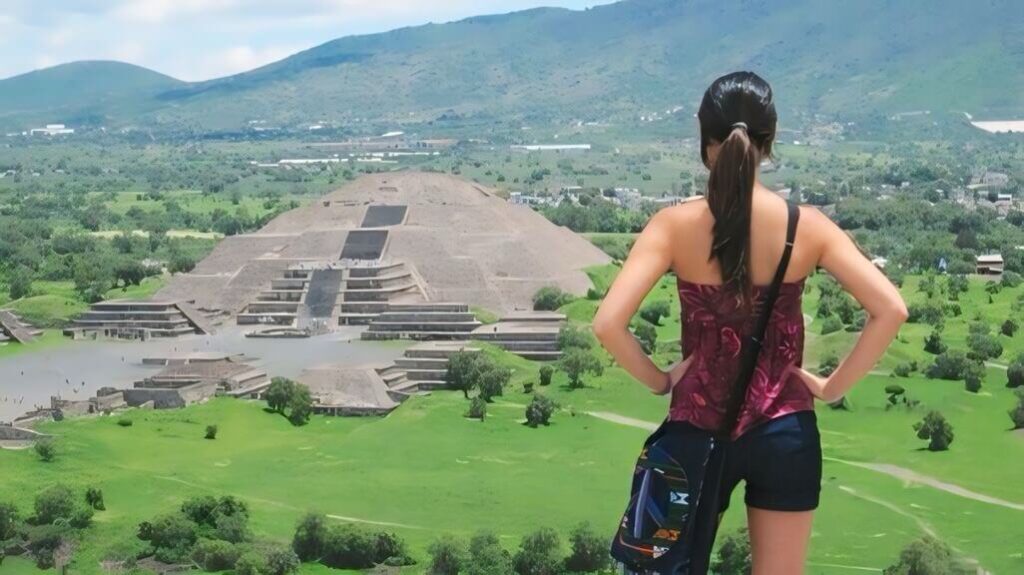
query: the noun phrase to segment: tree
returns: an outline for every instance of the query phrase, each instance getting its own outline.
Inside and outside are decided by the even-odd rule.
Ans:
[[[308,513],[298,521],[292,543],[292,548],[301,561],[312,561],[317,559],[322,555],[324,543],[327,533],[326,519],[324,515],[315,513]]]
[[[839,362],[838,356],[834,353],[830,353],[822,358],[818,370],[818,374],[823,377],[828,377],[838,368]]]
[[[639,315],[645,320],[651,324],[657,326],[661,325],[660,321],[662,317],[667,317],[671,312],[669,301],[665,299],[660,299],[651,302],[641,308]]]
[[[928,378],[950,380],[957,380],[962,379],[967,367],[969,361],[966,355],[962,352],[956,350],[952,350],[940,354],[936,357],[933,364],[926,369],[925,373]]]
[[[926,338],[925,343],[924,350],[929,353],[936,355],[944,353],[947,349],[947,346],[942,342],[941,333],[937,330],[933,330],[930,335]]]
[[[1007,382],[1006,387],[1011,388],[1016,388],[1024,386],[1024,353],[1022,353],[1008,366],[1007,373]]]
[[[960,558],[956,557],[947,545],[928,535],[907,545],[901,552],[897,562],[883,570],[883,575],[969,575],[976,572],[965,564]]]
[[[539,382],[541,386],[546,386],[550,385],[552,377],[554,370],[551,366],[545,365],[539,369]]]
[[[572,348],[563,353],[557,364],[559,368],[568,375],[570,383],[570,389],[577,389],[583,387],[582,376],[589,373],[599,377],[603,372],[603,366],[598,358],[589,352],[585,350],[577,348]]]
[[[639,321],[634,324],[634,334],[639,341],[644,352],[649,355],[655,351],[657,339],[657,330],[653,325],[645,321]]]
[[[824,318],[822,322],[821,334],[825,335],[843,330],[843,322],[836,315],[831,315]]]
[[[313,410],[313,400],[308,387],[297,383],[289,400],[288,405],[289,412],[288,419],[293,425],[298,426],[304,425],[308,422]]]
[[[428,552],[431,558],[427,571],[428,575],[459,575],[463,570],[467,560],[467,553],[464,545],[453,537],[448,534],[432,542],[428,548]]]
[[[968,363],[963,375],[965,383],[966,390],[973,393],[977,393],[981,388],[985,375],[985,367],[983,363],[979,361],[973,361]]]
[[[20,523],[20,515],[17,508],[13,503],[3,502],[0,505],[0,542],[13,538]]]
[[[1007,319],[1000,325],[1000,332],[1004,335],[1008,337],[1013,337],[1019,328],[1018,324],[1015,320],[1011,319]]]
[[[465,416],[468,418],[484,420],[486,416],[487,406],[487,402],[479,396],[473,398],[471,401],[470,406]]]
[[[571,555],[566,559],[565,567],[567,571],[577,573],[585,573],[602,571],[608,568],[610,561],[608,553],[608,543],[605,538],[597,534],[589,523],[581,523],[574,528],[570,535],[571,549]]]
[[[266,575],[288,575],[297,573],[301,565],[299,558],[293,550],[288,548],[275,547],[268,552],[266,556]]]
[[[1024,389],[1018,389],[1014,392],[1018,401],[1016,406],[1008,412],[1011,419],[1014,425],[1014,429],[1019,429],[1024,428]]]
[[[533,297],[533,309],[536,311],[555,311],[573,299],[571,295],[564,293],[561,289],[551,286],[547,286],[539,289]]]
[[[90,508],[101,511],[105,509],[104,499],[102,489],[95,487],[90,487],[86,489],[85,497],[86,503]]]
[[[234,575],[262,575],[267,569],[266,559],[260,554],[255,551],[248,551],[239,557],[234,566]]]
[[[24,266],[19,266],[11,275],[9,279],[8,293],[11,300],[17,300],[31,295],[32,287],[32,273],[30,269]]]
[[[478,397],[489,403],[492,401],[493,397],[502,396],[504,388],[511,379],[511,371],[507,368],[489,361],[482,364],[477,378],[478,380],[476,386],[480,392]]]
[[[968,338],[968,345],[971,351],[969,355],[981,361],[997,358],[1001,356],[1003,352],[1003,347],[1000,341],[995,337],[986,333],[972,333]]]
[[[210,440],[215,440],[218,432],[218,425],[207,425],[206,428],[204,438]]]
[[[190,552],[197,539],[196,524],[182,513],[178,512],[162,516],[151,522],[144,522],[139,525],[138,535],[139,539],[149,542],[156,552],[155,557],[162,562],[171,563],[183,562],[190,556]]]
[[[281,377],[274,377],[264,396],[270,409],[277,413],[284,414],[284,410],[288,404],[293,392],[295,385],[294,381]]]
[[[594,344],[593,338],[588,332],[577,327],[571,324],[566,324],[559,330],[558,337],[558,348],[562,351],[573,348],[578,348],[588,350],[592,348]]]
[[[176,251],[171,254],[168,264],[168,269],[171,274],[180,273],[187,273],[193,270],[196,266],[196,262],[194,258],[186,254]]]
[[[194,546],[191,553],[191,559],[207,571],[220,571],[232,569],[240,557],[240,550],[230,542],[218,540],[202,539]]]
[[[933,451],[940,451],[947,450],[953,441],[954,437],[953,428],[946,420],[942,414],[936,411],[930,411],[923,420],[913,425],[913,429],[917,432],[917,438],[924,440],[929,440],[928,450]]]
[[[560,543],[558,535],[554,529],[545,527],[537,530],[523,537],[519,551],[515,554],[513,562],[516,573],[520,575],[556,575],[562,572],[563,561],[559,552]]]
[[[469,400],[469,392],[476,387],[480,370],[481,353],[461,350],[449,355],[445,379],[447,388],[462,391],[465,398]]]
[[[884,391],[888,396],[888,401],[891,405],[895,405],[899,402],[900,398],[904,396],[905,390],[902,386],[893,384],[886,386]]]
[[[45,462],[51,462],[55,459],[56,453],[55,445],[52,439],[47,438],[43,438],[35,442],[34,449],[41,460]]]
[[[548,425],[551,416],[557,408],[557,404],[549,398],[538,393],[533,396],[533,398],[526,409],[526,418],[528,426],[535,428],[539,425]]]
[[[471,539],[469,545],[469,558],[465,570],[465,575],[516,575],[511,554],[502,547],[497,536],[487,530],[475,534]]]
[[[713,562],[713,570],[716,575],[749,575],[752,570],[752,559],[748,533],[746,527],[725,536],[720,546],[718,555]]]

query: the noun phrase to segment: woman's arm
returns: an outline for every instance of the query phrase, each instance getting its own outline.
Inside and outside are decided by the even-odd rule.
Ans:
[[[602,345],[623,368],[655,393],[664,394],[671,390],[674,372],[686,370],[682,363],[670,372],[664,372],[645,354],[640,344],[629,330],[630,322],[643,300],[662,276],[670,269],[672,259],[671,248],[674,244],[672,231],[674,227],[669,217],[668,210],[662,210],[653,216],[637,239],[627,258],[599,308],[593,320],[593,331]]]
[[[868,318],[854,348],[828,378],[822,378],[799,368],[796,372],[816,397],[828,402],[832,402],[842,398],[853,385],[870,372],[889,346],[908,316],[907,308],[897,288],[863,254],[850,237],[824,215],[814,211],[813,219],[822,231],[823,245],[818,264],[829,272],[861,305],[867,312]]]

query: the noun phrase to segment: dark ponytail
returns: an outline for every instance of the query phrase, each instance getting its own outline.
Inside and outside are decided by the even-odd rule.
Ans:
[[[753,191],[757,168],[762,158],[770,156],[777,120],[770,85],[752,72],[737,72],[717,79],[705,93],[698,115],[701,127],[701,152],[703,161],[710,171],[706,201],[714,218],[713,239],[709,258],[718,261],[722,276],[722,283],[737,294],[744,308],[749,308],[753,298],[753,284],[750,273],[750,233]],[[708,155],[708,147],[715,143],[721,144],[712,164]]]

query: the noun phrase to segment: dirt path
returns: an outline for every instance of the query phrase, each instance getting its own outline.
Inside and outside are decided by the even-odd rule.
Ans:
[[[954,484],[942,481],[935,478],[918,473],[912,470],[891,464],[854,462],[824,456],[823,460],[836,462],[886,474],[908,482],[925,485],[965,498],[980,502],[999,506],[1019,511],[1024,511],[1024,504],[1016,503],[974,492]]]
[[[658,424],[613,413],[607,412],[585,412],[590,416],[617,424],[643,429],[647,431],[653,431],[658,428]]]
[[[425,527],[413,525],[364,519],[328,513],[324,516],[333,519],[353,523],[357,523],[387,527],[391,527],[420,530],[426,529]],[[249,496],[250,495],[241,495],[244,499],[265,504],[284,509],[301,512],[306,510],[281,502]],[[167,476],[153,476],[155,479],[177,483],[197,489],[208,491],[217,491],[217,490],[181,479]]]

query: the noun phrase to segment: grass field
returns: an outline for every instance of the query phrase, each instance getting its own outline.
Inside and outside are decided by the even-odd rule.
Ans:
[[[570,391],[561,372],[544,392],[558,400],[562,408],[549,428],[531,429],[521,424],[528,399],[521,384],[536,380],[537,364],[487,348],[513,370],[512,383],[482,423],[463,418],[467,405],[460,393],[444,392],[414,398],[386,418],[314,418],[307,427],[293,428],[281,417],[265,413],[259,403],[224,399],[178,411],[132,411],[133,427],[116,426],[116,416],[48,423],[42,430],[56,435],[59,454],[54,463],[41,463],[32,451],[0,452],[0,500],[13,500],[27,513],[35,491],[57,481],[103,487],[108,510],[97,514],[76,555],[73,572],[96,573],[99,561],[139,547],[133,531],[139,522],[175,508],[187,496],[203,494],[235,494],[253,507],[253,529],[262,537],[287,541],[300,514],[311,509],[334,515],[336,520],[384,523],[407,539],[417,559],[426,559],[425,548],[442,531],[465,536],[481,526],[497,531],[511,550],[523,534],[545,524],[565,532],[584,519],[611,533],[624,503],[630,470],[645,430],[593,417],[588,412],[610,413],[656,423],[665,413],[665,399],[652,396],[616,367],[588,379],[586,388]],[[1014,403],[1005,385],[1005,371],[992,366],[980,394],[966,393],[962,382],[930,380],[918,375],[897,381],[923,406],[913,411],[886,410],[884,387],[895,380],[886,375],[870,375],[850,393],[851,411],[818,410],[826,460],[822,504],[816,518],[808,573],[834,575],[875,572],[892,563],[905,543],[931,532],[994,574],[1024,573],[1024,562],[1017,534],[1024,510],[970,499],[970,492],[1024,505],[1024,436],[1012,431],[1006,412]],[[990,307],[982,282],[972,282],[970,292],[960,297],[965,315],[947,320],[948,343],[953,347],[976,310],[992,321],[1004,316],[1021,288],[1001,292]],[[929,453],[910,427],[930,408],[943,411],[957,434],[949,452]],[[922,344],[928,326],[906,325],[903,343],[895,344],[880,370],[911,357],[927,360]],[[967,496],[853,464],[888,463],[969,491]],[[841,333],[807,338],[809,357],[826,347],[842,352],[856,334]],[[677,304],[659,332],[661,350],[671,349],[678,335]],[[597,302],[578,300],[564,309],[575,321],[587,322]],[[723,530],[729,531],[743,524],[741,489],[737,492]],[[1004,339],[1005,358],[1024,350],[1024,335]],[[33,573],[32,566],[16,561],[4,564],[3,573]],[[591,270],[598,288],[608,285],[614,269]],[[217,440],[203,440],[204,427],[214,422],[220,429]],[[669,282],[650,297],[675,299]],[[910,302],[920,297],[913,280],[903,288]],[[812,315],[817,293],[810,292],[805,307]],[[661,352],[658,363],[671,361],[672,353]],[[305,566],[304,573],[323,572],[324,568]]]

